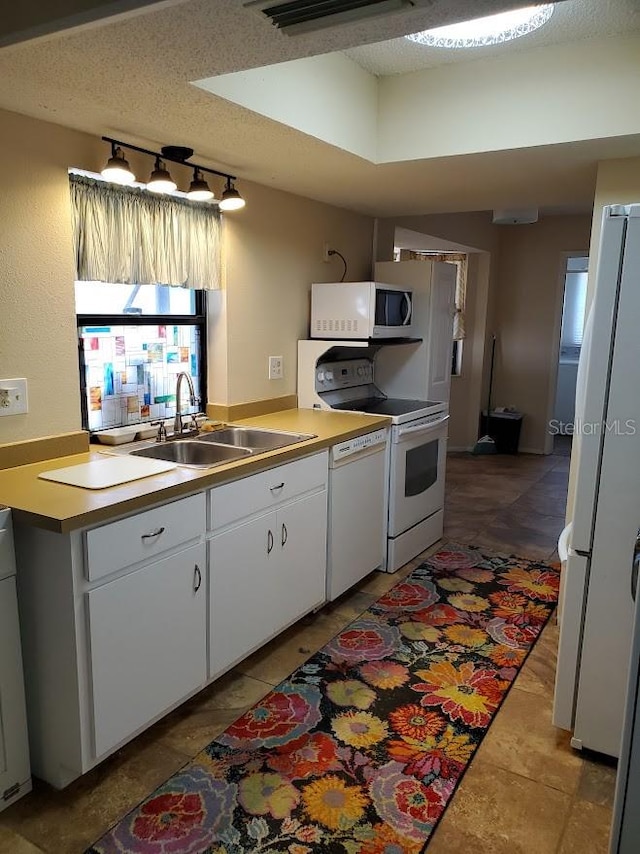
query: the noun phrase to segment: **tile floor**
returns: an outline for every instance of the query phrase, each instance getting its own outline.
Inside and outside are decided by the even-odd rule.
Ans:
[[[616,769],[572,751],[567,736],[550,725],[557,629],[550,623],[520,673],[428,847],[428,854],[606,854]],[[229,724],[415,566],[418,559],[393,576],[375,572],[352,593],[301,622],[62,792],[57,792],[36,781],[33,792],[0,815],[0,854],[78,854],[144,797],[191,758]],[[539,559],[556,559],[556,539],[563,526],[569,460],[562,446],[553,456],[490,456],[450,455],[448,463],[445,538]]]

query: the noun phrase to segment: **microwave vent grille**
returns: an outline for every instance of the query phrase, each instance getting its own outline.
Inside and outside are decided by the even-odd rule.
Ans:
[[[349,333],[358,333],[358,319],[335,319],[323,318],[321,319],[316,319],[314,328],[316,333],[340,333],[344,334]]]

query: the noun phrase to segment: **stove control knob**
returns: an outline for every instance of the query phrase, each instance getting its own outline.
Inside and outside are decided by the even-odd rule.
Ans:
[[[332,381],[333,379],[333,372],[331,371],[326,371],[325,376],[326,380],[328,381]]]
[[[317,378],[318,382],[322,383],[325,379],[325,375],[324,371],[318,371],[317,374]]]
[[[365,371],[364,367],[363,366],[359,366],[357,369],[357,375],[361,377],[364,375]]]

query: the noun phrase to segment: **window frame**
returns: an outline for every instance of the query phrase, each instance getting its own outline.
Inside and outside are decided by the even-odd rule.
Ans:
[[[200,342],[199,363],[201,369],[199,381],[201,411],[205,412],[207,399],[207,305],[206,290],[194,290],[195,301],[194,314],[148,314],[144,315],[119,313],[109,314],[76,314],[81,405],[82,429],[91,432],[89,427],[88,392],[86,380],[86,367],[84,359],[84,349],[80,328],[88,326],[154,326],[189,325],[199,327]]]

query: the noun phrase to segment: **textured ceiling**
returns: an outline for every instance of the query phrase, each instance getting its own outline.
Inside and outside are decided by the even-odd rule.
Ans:
[[[550,22],[539,30],[521,39],[498,45],[472,49],[441,49],[418,44],[403,37],[346,50],[345,53],[367,71],[378,76],[402,74],[447,64],[474,61],[554,44],[561,44],[585,39],[635,33],[640,31],[640,3],[636,0],[567,0],[557,4]]]
[[[153,148],[170,143],[194,147],[198,161],[249,180],[373,215],[395,215],[536,205],[553,210],[588,209],[592,200],[597,159],[640,155],[640,139],[635,137],[376,166],[348,153],[197,89],[189,81],[254,67],[369,44],[455,20],[460,20],[521,5],[515,0],[434,0],[433,8],[293,38],[277,32],[255,12],[244,8],[241,0],[176,0],[171,4],[76,31],[0,49],[0,107],[98,135],[105,134]],[[611,15],[628,9],[630,0],[602,0]]]

